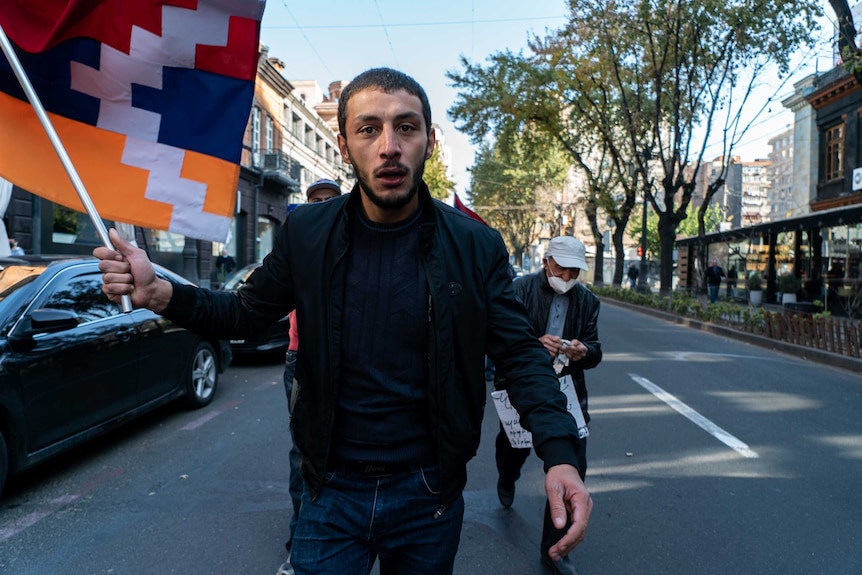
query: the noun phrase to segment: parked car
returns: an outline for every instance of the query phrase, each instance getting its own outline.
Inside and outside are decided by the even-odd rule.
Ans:
[[[289,321],[287,315],[273,325],[265,332],[253,339],[231,340],[230,343],[233,353],[237,355],[252,355],[256,354],[283,355],[287,350],[289,342]],[[261,263],[253,263],[236,270],[226,281],[220,290],[234,292],[244,284],[253,271],[259,267]]]
[[[18,473],[171,401],[181,399],[188,408],[199,408],[210,404],[216,391],[219,375],[231,362],[231,349],[225,342],[197,336],[149,310],[139,309],[125,314],[101,292],[102,278],[96,258],[25,256],[0,259],[0,492],[8,475]],[[156,273],[181,284],[190,282],[158,265]]]

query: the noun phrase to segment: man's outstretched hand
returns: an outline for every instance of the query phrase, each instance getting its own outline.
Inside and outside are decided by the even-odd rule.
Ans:
[[[552,560],[556,561],[565,556],[571,551],[584,539],[593,505],[591,497],[579,475],[578,471],[573,465],[556,465],[548,469],[545,480],[545,487],[550,509],[552,521],[557,529],[563,529],[567,523],[567,519],[573,523],[561,540],[549,549],[549,554]]]

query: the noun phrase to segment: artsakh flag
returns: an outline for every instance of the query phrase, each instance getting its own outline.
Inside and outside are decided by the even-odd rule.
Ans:
[[[1,0],[0,21],[100,215],[106,219],[169,231],[200,239],[223,242],[227,238],[235,203],[243,136],[248,120],[257,68],[259,33],[265,0]],[[78,211],[85,211],[58,157],[8,63],[0,53],[0,175],[28,191]]]
[[[461,201],[459,197],[456,192],[454,195],[454,207],[460,211],[464,213],[470,217],[486,225],[487,224],[479,215],[469,208]]]

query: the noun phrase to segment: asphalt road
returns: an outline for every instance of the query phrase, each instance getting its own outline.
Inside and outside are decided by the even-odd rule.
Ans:
[[[802,574],[857,575],[862,573],[862,494],[862,382],[857,375],[761,349],[606,304],[601,313],[600,335],[604,343],[604,362],[587,374],[592,418],[587,481],[596,502],[588,536],[573,556],[581,575],[722,574]],[[282,559],[290,511],[287,483],[288,434],[280,364],[233,365],[223,377],[214,404],[200,411],[165,408],[116,433],[12,480],[0,503],[0,573],[7,575],[207,574],[272,575]],[[493,442],[497,424],[489,402],[480,452],[469,466],[464,529],[455,571],[458,575],[545,573],[538,559],[543,501],[543,473],[535,455],[528,460],[512,509],[502,509],[496,499]]]

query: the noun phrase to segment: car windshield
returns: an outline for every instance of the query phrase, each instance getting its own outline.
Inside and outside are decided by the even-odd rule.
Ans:
[[[222,289],[231,291],[236,290],[244,284],[245,284],[247,279],[256,268],[260,266],[258,263],[253,265],[247,266],[239,270],[228,279],[223,286]]]
[[[23,286],[33,281],[47,269],[43,266],[24,266],[17,265],[10,266],[0,270],[0,301]]]

